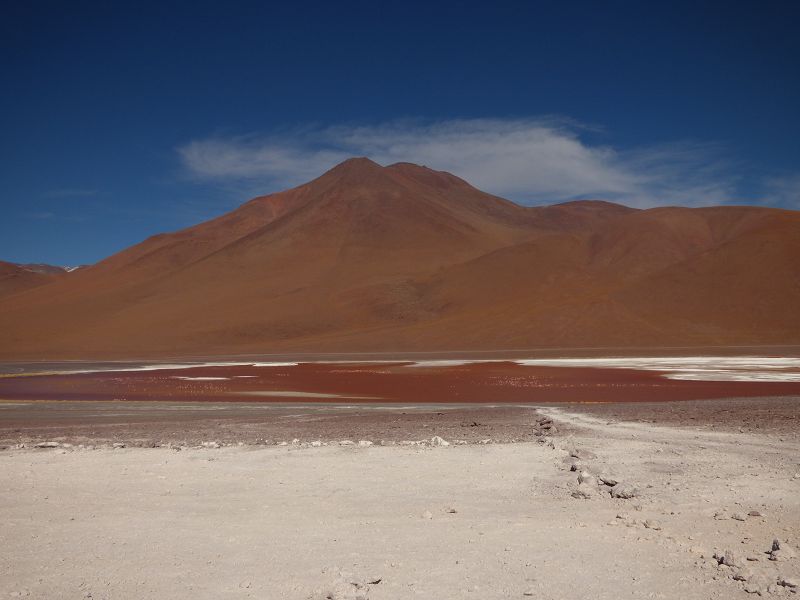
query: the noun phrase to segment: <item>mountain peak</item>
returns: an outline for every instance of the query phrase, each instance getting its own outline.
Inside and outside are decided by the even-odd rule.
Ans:
[[[328,171],[328,173],[366,173],[377,170],[383,170],[382,166],[367,157],[351,157],[338,164]]]

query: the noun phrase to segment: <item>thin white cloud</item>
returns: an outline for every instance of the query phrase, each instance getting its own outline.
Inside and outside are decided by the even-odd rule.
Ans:
[[[588,141],[593,132],[565,119],[475,119],[432,122],[395,121],[374,125],[342,125],[299,129],[293,132],[264,136],[219,136],[195,140],[177,148],[182,164],[193,177],[230,184],[267,186],[265,190],[289,187],[310,180],[350,156],[367,156],[381,164],[407,161],[454,173],[485,191],[526,203],[550,203],[579,198],[603,198],[641,207],[665,204],[698,205],[722,203],[735,196],[736,179],[717,146],[689,142],[626,150]]]
[[[796,209],[800,209],[800,173],[791,173],[778,176],[771,177],[765,180],[763,188],[763,194],[765,203],[781,206],[785,208]]]

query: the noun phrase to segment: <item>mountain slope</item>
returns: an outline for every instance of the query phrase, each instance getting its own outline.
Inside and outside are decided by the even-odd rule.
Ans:
[[[0,358],[48,358],[208,354],[294,350],[315,351],[493,349],[553,346],[631,346],[800,343],[800,212],[745,207],[633,209],[607,202],[581,201],[545,207],[523,207],[480,191],[455,176],[406,163],[382,167],[367,159],[350,159],[314,180],[291,190],[253,199],[231,213],[179,232],[159,235],[41,289],[29,289],[0,300]]]
[[[0,300],[4,297],[53,282],[57,278],[66,274],[67,270],[61,267],[43,264],[18,264],[0,261]]]

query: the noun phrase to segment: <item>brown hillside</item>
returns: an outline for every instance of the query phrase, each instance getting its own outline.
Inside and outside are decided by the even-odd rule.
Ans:
[[[288,351],[384,351],[606,346],[632,346],[799,343],[800,335],[800,212],[746,207],[632,209],[607,202],[583,201],[530,209],[481,192],[455,176],[406,163],[382,167],[367,159],[350,159],[306,185],[252,200],[231,213],[183,231],[156,236],[42,289],[31,289],[0,300],[0,355],[4,358],[43,358],[182,355]]]
[[[41,264],[31,265],[24,265],[0,261],[0,299],[30,289],[49,283],[66,274],[66,270],[61,267]]]

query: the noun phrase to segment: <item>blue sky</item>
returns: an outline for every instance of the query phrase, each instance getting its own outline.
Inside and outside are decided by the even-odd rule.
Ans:
[[[0,27],[0,126],[0,260],[68,264],[91,263],[157,232],[179,229],[229,210],[250,197],[303,182],[350,155],[367,155],[382,163],[407,160],[455,172],[485,190],[531,205],[598,196],[636,206],[746,203],[800,209],[800,37],[795,34],[800,11],[793,2],[573,2],[303,3],[235,2],[44,3],[33,0],[4,6]]]

